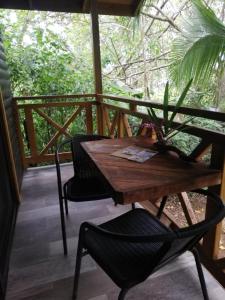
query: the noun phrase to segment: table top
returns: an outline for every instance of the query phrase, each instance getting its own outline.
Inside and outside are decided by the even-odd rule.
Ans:
[[[143,163],[140,163],[111,155],[114,152],[125,147],[135,145],[148,145],[147,139],[143,137],[131,137],[133,138],[109,139],[82,143],[82,146],[107,180],[115,191],[115,200],[123,204],[148,200],[153,202],[166,195],[179,193],[185,191],[216,185],[221,183],[221,171],[212,169],[201,163],[194,163],[186,162],[175,156],[168,153],[164,154],[158,154]]]

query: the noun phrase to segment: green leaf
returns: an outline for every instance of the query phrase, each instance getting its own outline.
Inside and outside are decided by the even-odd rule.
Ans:
[[[166,85],[164,94],[163,109],[163,115],[165,127],[165,133],[167,133],[169,129],[168,126],[168,111],[169,95],[169,82],[167,82]]]
[[[188,83],[184,89],[175,106],[175,109],[172,114],[169,121],[169,127],[171,127],[171,125],[177,113],[179,108],[180,108],[183,103],[183,101],[184,101],[187,94],[192,83],[193,79],[191,79]]]
[[[185,129],[185,125],[193,120],[196,117],[191,117],[185,121],[170,131],[167,135],[167,140],[170,139],[180,132]]]
[[[148,110],[149,117],[150,117],[153,122],[154,123],[158,126],[160,126],[160,122],[159,119],[155,113],[153,108],[150,106]]]

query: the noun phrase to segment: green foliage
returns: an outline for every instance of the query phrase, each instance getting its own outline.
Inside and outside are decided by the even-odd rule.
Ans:
[[[21,96],[50,94],[54,95],[69,94],[92,93],[94,89],[93,67],[89,16],[85,15],[43,12],[21,11],[8,11],[0,10],[0,29],[3,34],[4,46],[11,73],[12,89],[15,96]],[[145,2],[144,11],[146,15],[140,14],[138,19],[124,17],[100,16],[101,57],[104,93],[135,97],[142,99],[150,97],[154,101],[162,98],[166,78],[168,78],[168,67],[170,63],[168,55],[173,38],[179,33],[167,20],[171,19],[177,22],[179,9],[183,6],[182,1],[175,0],[167,1],[152,0]],[[176,40],[174,48],[174,58],[177,69],[174,75],[177,80],[188,82],[191,77],[199,77],[198,83],[201,83],[201,77],[212,70],[214,71],[210,78],[209,88],[205,94],[197,87],[198,97],[188,96],[189,106],[200,107],[208,107],[212,105],[216,82],[217,78],[215,72],[220,73],[224,63],[224,56],[220,54],[217,61],[215,55],[203,71],[194,71],[194,68],[205,64],[207,57],[223,49],[224,43],[220,44],[220,38],[224,38],[224,29],[223,25],[209,8],[204,6],[200,0],[194,1],[195,13],[191,19],[191,32],[187,27],[183,30],[184,35],[180,40]],[[38,148],[40,151],[50,138],[55,134],[56,130],[51,128],[37,113],[34,121],[38,132],[37,136]],[[163,118],[168,121],[165,125],[165,134],[170,132],[170,124],[176,115],[168,112],[169,99],[178,94],[177,90],[171,87],[167,84],[164,94],[164,104],[165,108]],[[59,124],[63,125],[74,108],[44,109],[46,114]],[[70,127],[71,134],[85,131],[85,116],[81,115]],[[152,118],[159,118],[153,108]],[[181,64],[184,52],[186,61]],[[135,127],[140,123],[135,119]],[[188,12],[188,6],[184,6],[186,11]],[[148,14],[159,18],[151,18]],[[155,7],[162,7],[158,11]],[[96,128],[96,121],[93,127]],[[203,47],[207,42],[207,47]],[[24,115],[21,120],[23,123]],[[181,98],[181,102],[185,101]]]
[[[171,67],[171,74],[176,83],[180,84],[193,78],[195,83],[201,86],[206,86],[211,78],[212,72],[216,70],[219,74],[224,68],[225,38],[225,26],[216,16],[214,12],[200,0],[192,0],[193,6],[193,10],[191,18],[191,21],[185,23],[183,30],[180,36],[176,38],[173,44],[172,54],[171,56],[173,63]]]
[[[182,92],[175,105],[175,108],[172,114],[169,117],[169,106],[168,108],[169,100],[169,82],[167,82],[164,93],[163,108],[163,120],[157,116],[155,112],[153,107],[150,106],[149,110],[148,108],[148,114],[151,122],[154,126],[155,132],[156,130],[157,137],[160,142],[163,142],[163,140],[168,140],[175,136],[178,132],[182,130],[186,124],[192,120],[194,118],[190,118],[185,121],[180,125],[174,129],[171,128],[174,120],[177,114],[179,109],[182,105],[184,101],[189,90],[193,80],[191,79],[186,86]]]

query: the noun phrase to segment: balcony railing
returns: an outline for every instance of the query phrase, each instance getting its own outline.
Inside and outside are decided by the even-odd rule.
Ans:
[[[150,106],[150,102],[109,95],[84,94],[84,95],[45,96],[29,97],[20,97],[14,98],[16,108],[17,126],[24,166],[35,165],[54,161],[54,148],[61,139],[70,137],[76,133],[102,133],[112,138],[129,137],[141,132],[140,125],[148,120],[147,108]],[[192,150],[187,143],[189,155],[197,160],[201,160],[207,153],[209,168],[222,169],[222,180],[221,185],[213,188],[225,201],[225,133],[224,129],[225,113],[185,107],[183,107],[178,110],[181,120],[183,115],[195,117],[194,124],[186,125],[183,131],[189,139],[195,138],[195,145]],[[225,261],[224,257],[219,259],[220,253],[219,248],[222,229],[222,223],[204,239],[202,247],[208,258],[205,262],[220,282],[225,286],[225,280],[222,271]],[[195,223],[194,214],[186,193],[181,193],[179,197],[188,222]],[[221,131],[207,128],[205,120],[210,120],[221,124]],[[151,106],[162,111],[162,104],[151,102]],[[66,159],[70,159],[70,155],[69,151],[61,153],[61,156]],[[48,141],[43,142],[43,133],[48,127],[47,134]],[[169,110],[173,111],[176,109],[174,105],[169,105]],[[178,120],[171,125],[175,128],[179,125]],[[210,213],[211,207],[206,207],[206,215]]]

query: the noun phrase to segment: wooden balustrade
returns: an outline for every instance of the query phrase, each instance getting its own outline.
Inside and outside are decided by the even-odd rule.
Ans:
[[[65,138],[70,138],[74,133],[70,132],[69,126],[78,120],[77,119],[82,113],[85,119],[84,121],[86,128],[83,128],[83,131],[89,134],[93,134],[93,113],[92,111],[93,105],[96,105],[95,94],[87,94],[83,95],[73,95],[51,96],[20,97],[15,97],[18,119],[21,123],[17,126],[19,135],[20,143],[22,149],[21,153],[27,153],[23,159],[26,168],[28,165],[36,165],[41,163],[52,162],[54,161],[54,149],[62,135]],[[53,134],[49,137],[49,141],[40,149],[38,149],[37,138],[38,131],[35,120],[34,114],[41,118],[45,125],[52,129]],[[52,118],[51,109],[70,108],[69,116],[63,118],[65,119],[64,124],[61,124]],[[64,159],[71,159],[71,152],[63,152],[60,156]],[[83,102],[79,99],[89,99]],[[74,99],[79,100],[79,101],[74,101]]]
[[[63,136],[68,139],[72,134],[69,129],[70,125],[77,121],[78,116],[82,113],[84,117],[85,129],[83,131],[91,135],[94,131],[94,123],[98,129],[98,133],[103,133],[113,138],[128,136],[129,137],[137,133],[137,130],[130,121],[134,117],[139,120],[139,125],[148,120],[148,114],[144,112],[143,108],[153,107],[157,109],[163,109],[162,104],[149,102],[109,95],[104,95],[87,94],[83,95],[44,96],[28,97],[20,97],[14,98],[16,103],[17,113],[17,118],[21,123],[17,125],[22,149],[21,153],[30,152],[23,159],[25,166],[54,161],[54,154],[52,150],[56,146],[59,139]],[[211,161],[208,167],[222,169],[222,178],[221,185],[212,188],[218,192],[225,201],[225,133],[189,124],[182,131],[190,135],[198,137],[200,141],[189,155],[197,160],[201,160],[205,154],[211,151]],[[212,263],[212,259],[218,261],[220,237],[221,237],[222,225],[220,224],[204,239],[203,246],[204,252],[208,258],[204,262],[210,269],[221,283],[225,286],[225,280],[221,275],[221,268],[218,272],[219,264]],[[178,109],[179,114],[203,118],[221,122],[225,122],[225,113],[184,107]],[[42,149],[38,149],[37,144],[37,129],[34,114],[36,114],[43,119],[46,124],[54,129],[55,133],[50,136],[48,142]],[[180,201],[188,223],[191,224],[196,222],[194,213],[190,202],[186,193],[182,193],[178,195]],[[62,125],[54,119],[45,111],[57,108],[71,108],[70,114]],[[60,155],[66,159],[70,158],[70,152],[65,152]],[[173,112],[176,109],[174,105],[169,105],[169,111]],[[206,206],[206,215],[210,214],[211,207]],[[173,122],[172,126],[175,128],[180,124],[177,122]],[[95,119],[93,116],[93,106],[96,112]],[[25,125],[26,132],[23,131],[23,122]],[[29,151],[25,150],[27,142]],[[85,98],[85,101],[79,101]]]

